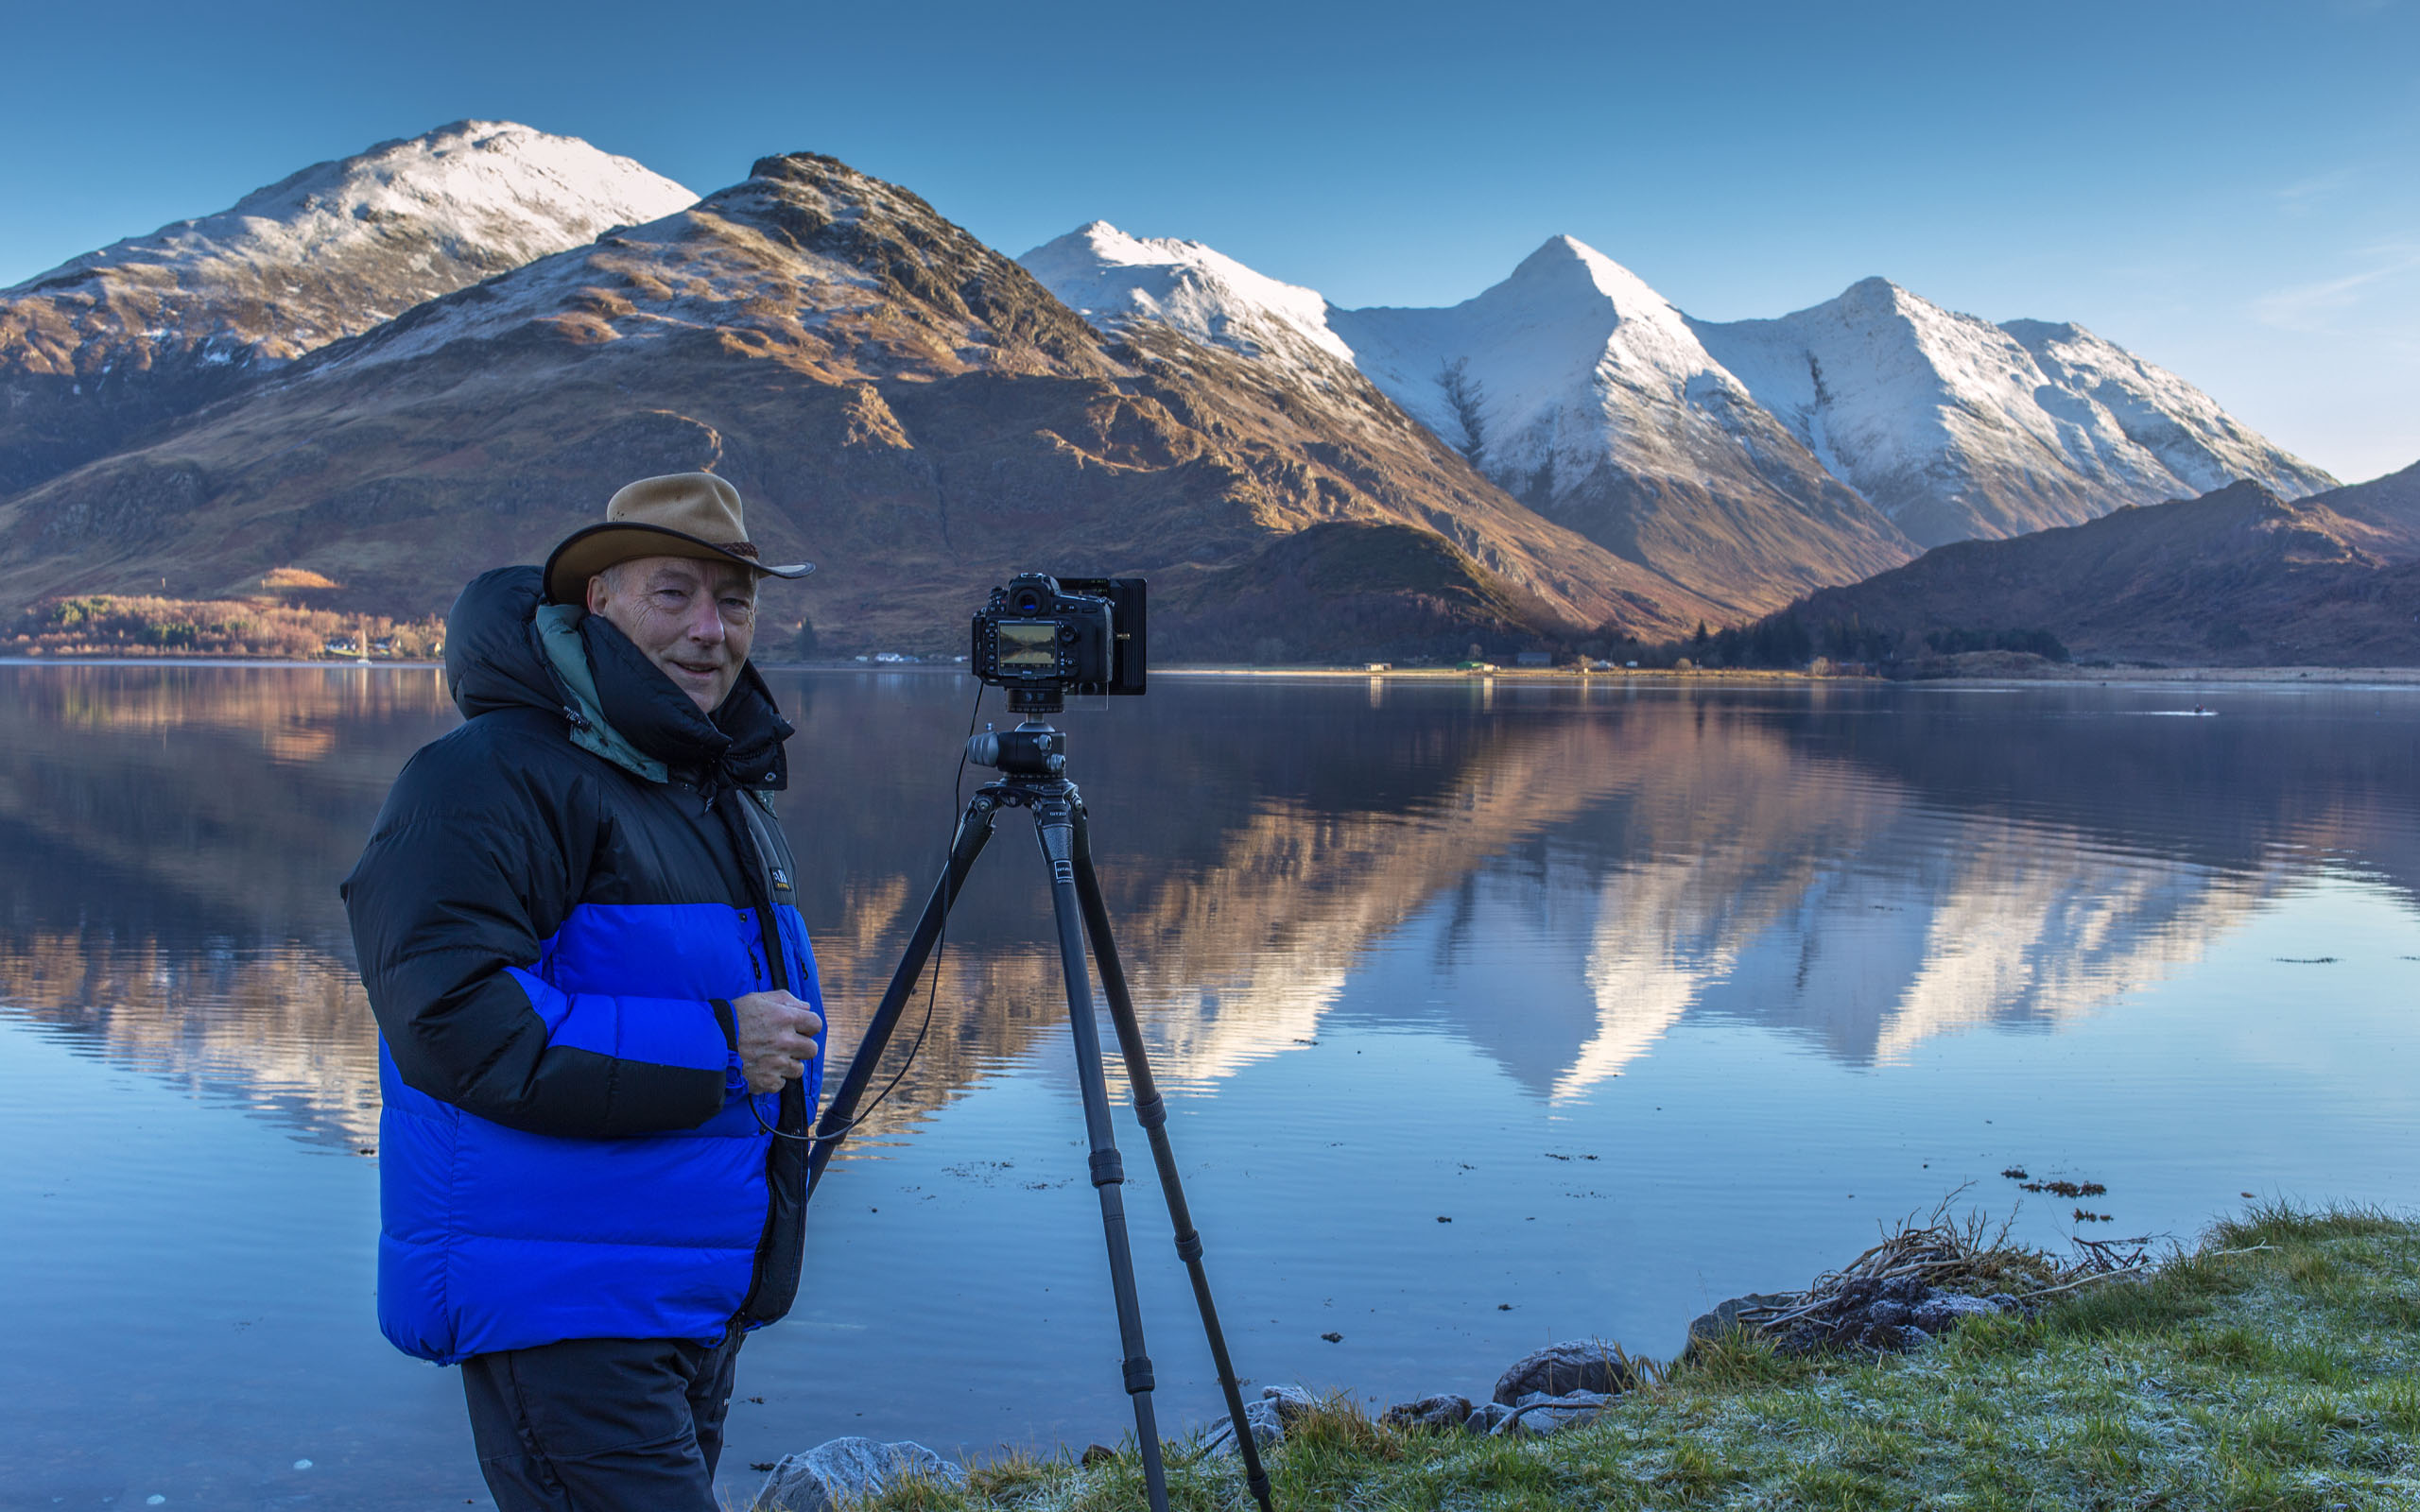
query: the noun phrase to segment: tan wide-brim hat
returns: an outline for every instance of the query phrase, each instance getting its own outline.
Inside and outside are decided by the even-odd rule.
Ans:
[[[621,488],[608,502],[605,523],[582,528],[564,539],[550,554],[544,570],[546,597],[555,604],[583,604],[589,578],[619,563],[648,556],[731,561],[760,575],[796,580],[814,571],[812,563],[775,565],[762,562],[745,529],[741,498],[730,482],[707,472],[688,472],[643,479]]]

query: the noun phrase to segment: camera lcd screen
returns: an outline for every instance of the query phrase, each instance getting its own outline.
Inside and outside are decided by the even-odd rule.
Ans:
[[[1001,621],[996,626],[997,664],[1003,672],[1012,669],[1053,672],[1058,664],[1057,644],[1059,627],[1055,620],[1040,621]]]

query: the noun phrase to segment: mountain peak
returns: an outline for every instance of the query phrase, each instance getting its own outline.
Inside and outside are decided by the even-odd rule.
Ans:
[[[2290,507],[2290,503],[2266,484],[2245,477],[2187,502],[2198,506],[2213,507],[2248,507],[2265,510],[2285,510]]]
[[[1554,235],[1524,260],[1497,288],[1516,287],[1557,288],[1611,301],[1619,318],[1678,317],[1669,302],[1629,268],[1571,235]]]
[[[1856,318],[1888,318],[1909,315],[1911,304],[1931,307],[1929,303],[1887,278],[1876,275],[1857,281],[1833,299],[1811,308],[1818,310],[1829,308]]]
[[[930,377],[978,370],[1095,375],[1108,369],[1097,334],[1069,313],[1032,277],[910,192],[823,154],[799,152],[757,159],[748,179],[715,192],[682,212],[556,254],[407,312],[314,366],[314,381],[410,360],[458,343],[524,340],[661,351],[697,337],[842,383],[913,371]]]
[[[754,160],[750,168],[750,178],[775,180],[812,180],[834,170],[855,173],[843,161],[831,155],[803,150],[787,153],[768,155]]]
[[[309,166],[243,197],[235,205],[89,252],[0,294],[0,494],[104,453],[125,436],[229,393],[254,373],[387,322],[414,306],[594,239],[610,229],[655,220],[695,201],[687,188],[584,142],[510,122],[465,120]]]
[[[2076,326],[2027,320],[2000,326],[1946,309],[1883,278],[1860,279],[1834,299],[1774,319],[1692,324],[1706,348],[1825,462],[1923,544],[1972,537],[2002,537],[2083,522],[2125,503],[2145,504],[2208,492],[2237,478],[2256,478],[2290,495],[2308,494],[2334,481],[2242,427],[2196,388]]]
[[[1063,301],[1098,327],[1144,320],[1169,326],[1197,340],[1253,355],[1270,355],[1282,351],[1299,359],[1304,347],[1349,365],[1354,353],[1328,325],[1326,301],[1316,290],[1277,281],[1198,241],[1133,236],[1104,220],[1095,220],[1026,252],[1017,261]]]
[[[2000,329],[2008,333],[2030,350],[2035,350],[2053,341],[2097,341],[2100,339],[2088,330],[2076,322],[2056,322],[2027,318],[2020,318],[2000,322]]]
[[[245,196],[226,211],[176,222],[80,256],[3,293],[31,293],[129,266],[164,270],[182,282],[221,280],[232,271],[306,263],[308,270],[381,248],[405,249],[406,259],[428,253],[461,264],[470,280],[431,268],[422,299],[586,240],[612,227],[652,220],[695,201],[694,193],[628,159],[607,154],[579,139],[552,135],[517,123],[465,120],[414,137],[381,142],[351,157],[316,163]],[[291,356],[316,343],[281,342],[267,355]]]

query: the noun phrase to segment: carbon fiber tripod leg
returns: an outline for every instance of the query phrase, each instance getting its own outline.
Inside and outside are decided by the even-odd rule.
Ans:
[[[1269,1480],[1258,1455],[1203,1263],[1204,1246],[1192,1221],[1167,1128],[1167,1106],[1158,1094],[1091,858],[1088,827],[1080,803],[1077,804],[1074,830],[1074,885],[1128,1073],[1138,1120],[1147,1131],[1175,1234],[1176,1250],[1186,1265],[1221,1387],[1225,1397],[1251,1493],[1263,1512],[1273,1512]]]
[[[911,934],[907,949],[853,1057],[849,1068],[817,1125],[814,1146],[811,1151],[807,1193],[809,1198],[837,1148],[850,1132],[856,1107],[872,1079],[907,1003],[942,932],[950,908],[971,868],[993,834],[1000,805],[989,789],[977,793],[961,816],[946,866]]]
[[[1124,1362],[1125,1385],[1132,1400],[1151,1512],[1167,1512],[1165,1473],[1152,1402],[1153,1372],[1146,1349],[1122,1198],[1123,1168],[1115,1142],[1084,941],[1084,922],[1076,882],[1076,804],[1071,793],[1034,803],[1039,840],[1047,865],[1087,1133],[1090,1145],[1090,1173],[1101,1208]]]

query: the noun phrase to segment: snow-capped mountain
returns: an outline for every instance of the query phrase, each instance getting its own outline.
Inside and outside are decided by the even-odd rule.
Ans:
[[[1063,302],[1099,327],[1154,320],[1204,342],[1270,360],[1293,362],[1315,373],[1322,368],[1310,352],[1351,365],[1355,353],[1327,325],[1327,301],[1316,291],[1273,280],[1198,242],[1133,237],[1104,221],[1096,221],[1024,253],[1018,260]]]
[[[1428,451],[1423,470],[1472,468],[1502,486],[1507,475],[1479,465],[1462,440],[1433,414],[1407,414],[1402,396],[1331,325],[1338,313],[1315,291],[1271,279],[1200,243],[1130,235],[1099,220],[1023,254],[1017,261],[1095,328],[1118,333],[1154,358],[1265,398],[1264,422],[1332,436],[1348,435],[1379,451]],[[1492,490],[1406,490],[1402,507],[1485,567],[1590,624],[1612,618],[1639,627],[1655,621],[1685,627],[1703,616],[1722,617],[1731,605],[1724,595],[1704,593],[1700,578],[1662,576],[1574,521],[1542,517]],[[1462,457],[1458,464],[1436,444],[1442,439]],[[1448,494],[1457,500],[1450,510],[1433,507]],[[1541,574],[1544,561],[1563,564]]]
[[[1377,387],[1532,507],[1626,556],[1740,610],[1775,607],[1811,587],[1860,577],[1908,559],[1912,548],[1887,521],[1839,482],[1703,349],[1682,313],[1629,270],[1571,237],[1554,237],[1502,282],[1462,304],[1443,309],[1331,310],[1327,319]]]
[[[217,213],[113,244],[0,292],[0,493],[9,492],[106,450],[134,432],[222,396],[261,371],[376,325],[428,300],[587,241],[612,227],[654,220],[696,199],[683,185],[583,142],[511,124],[468,121],[304,169]]]
[[[1381,393],[1536,512],[1713,604],[1720,613],[1773,609],[1810,587],[1860,577],[1908,558],[1913,549],[1888,522],[1841,484],[1703,351],[1681,313],[1626,269],[1567,236],[1550,240],[1500,284],[1453,309],[1337,309],[1310,290],[1270,280],[1196,242],[1134,238],[1098,221],[1020,259],[1063,301],[1104,328],[1162,324],[1329,388],[1328,366],[1349,360]]]
[[[1061,570],[1149,576],[1163,655],[1278,661],[1512,650],[1613,624],[1647,636],[1681,635],[1714,608],[1508,499],[1341,360],[1321,353],[1327,389],[1151,320],[1111,335],[1080,318],[1028,273],[908,191],[812,153],[761,159],[746,180],[678,210],[443,295],[258,377],[244,390],[134,444],[0,500],[0,604],[147,585],[214,596],[242,593],[276,565],[319,572],[369,610],[437,608],[486,565],[536,558],[630,478],[710,466],[739,487],[767,553],[821,564],[779,610],[811,617],[821,651],[961,650],[966,609],[1041,551]]]
[[[1779,321],[1697,322],[1602,253],[1558,236],[1483,293],[1450,309],[1342,309],[1194,242],[1137,238],[1097,221],[1010,263],[909,193],[812,153],[761,160],[748,180],[706,198],[586,144],[509,125],[464,123],[305,170],[220,214],[116,244],[0,294],[0,604],[150,583],[233,593],[270,566],[300,565],[346,582],[361,607],[424,611],[479,565],[538,549],[628,477],[714,464],[742,483],[776,547],[825,561],[802,601],[860,645],[922,648],[1001,567],[994,548],[1045,539],[1105,571],[1147,571],[1162,583],[1162,628],[1201,656],[1257,660],[1451,652],[1615,631],[1656,639],[1758,613],[1907,560],[1923,541],[2054,524],[2247,472],[2287,494],[2330,481],[2239,425],[2187,384],[2077,328],[1956,317],[1877,280]]]
[[[1028,267],[1097,325],[1162,323],[1266,363],[1309,371],[1339,348],[1396,404],[1538,511],[1734,608],[1771,608],[1810,586],[1856,579],[1947,540],[2004,536],[2093,518],[2123,505],[2187,497],[2247,477],[2291,498],[2333,486],[2333,478],[2261,438],[2185,381],[2076,326],[2014,320],[2002,327],[1947,311],[1880,279],[1863,281],[1834,301],[1776,319],[1716,323],[1691,319],[1628,269],[1567,236],[1551,239],[1501,284],[1453,308],[1344,310],[1257,273],[1199,243],[1138,239],[1098,222],[1027,254]]]
[[[2019,320],[2003,327],[1944,309],[1881,278],[1861,281],[1832,301],[1775,319],[1691,323],[1706,349],[1826,464],[1927,546],[1967,538],[1998,538],[2093,519],[2118,507],[2187,497],[2248,477],[2290,498],[2333,486],[2335,480],[2243,427],[2191,385],[2075,326]]]
[[[2182,487],[2162,495],[2169,499],[2215,490],[2240,480],[2256,481],[2289,499],[2337,488],[2333,475],[2279,449],[2225,413],[2210,397],[2177,376],[2072,323],[2017,319],[1999,326],[2025,348],[2054,387],[2083,398],[2107,413],[2129,442],[2151,453]]]

